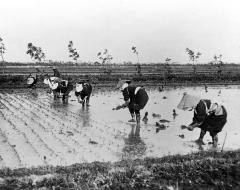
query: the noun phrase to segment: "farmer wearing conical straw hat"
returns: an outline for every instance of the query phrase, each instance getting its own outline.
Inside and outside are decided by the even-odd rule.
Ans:
[[[53,67],[53,69],[54,75],[52,76],[60,78],[61,76],[61,75],[57,68],[55,67]]]
[[[219,104],[215,103],[210,100],[204,99],[200,99],[199,97],[190,95],[186,93],[184,93],[182,98],[180,102],[177,107],[180,109],[185,110],[190,110],[188,111],[194,110],[194,115],[192,123],[188,126],[187,125],[187,129],[191,131],[195,128],[197,127],[201,129],[200,135],[197,141],[196,142],[200,144],[204,144],[203,139],[207,131],[209,132],[212,138],[213,143],[212,141],[214,147],[216,147],[218,142],[218,136],[217,134],[222,131],[222,129],[226,123],[227,121],[227,113],[225,107]]]
[[[129,111],[131,115],[132,119],[129,120],[129,122],[135,122],[135,115],[136,117],[137,124],[140,124],[140,110],[144,108],[147,103],[149,98],[144,88],[140,87],[139,87],[128,85],[132,82],[129,80],[120,80],[117,85],[117,89],[121,90],[124,98],[125,103],[116,107],[117,108],[113,108],[113,110],[119,110],[119,109],[128,107]]]

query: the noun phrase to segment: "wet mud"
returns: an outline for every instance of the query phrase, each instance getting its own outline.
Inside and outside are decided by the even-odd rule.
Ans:
[[[91,99],[89,107],[83,107],[77,102],[73,90],[71,93],[68,102],[63,103],[60,99],[54,100],[52,94],[47,93],[47,89],[4,89],[0,90],[0,156],[0,166],[14,168],[38,166],[57,165],[67,166],[76,163],[84,163],[96,161],[107,162],[119,161],[123,159],[132,159],[150,157],[161,157],[166,155],[183,154],[205,150],[211,150],[212,148],[210,135],[207,133],[204,139],[205,145],[200,146],[194,142],[198,137],[200,130],[189,131],[180,126],[189,124],[192,119],[193,113],[181,111],[176,108],[184,92],[215,100],[221,103],[226,107],[228,114],[228,120],[223,130],[219,135],[219,144],[216,150],[221,151],[224,139],[227,132],[227,138],[224,145],[224,150],[234,150],[240,147],[239,137],[240,133],[239,122],[240,104],[238,100],[240,93],[239,86],[210,86],[206,92],[204,87],[199,87],[167,88],[160,92],[157,88],[146,88],[150,98],[148,104],[141,112],[142,119],[147,111],[148,112],[147,119],[138,126],[134,123],[129,123],[130,115],[127,109],[113,111],[112,108],[124,102],[121,93],[110,88],[94,89]],[[175,108],[175,114],[172,113]]]

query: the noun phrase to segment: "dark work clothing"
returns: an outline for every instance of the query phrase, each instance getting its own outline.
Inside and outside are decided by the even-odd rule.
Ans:
[[[59,77],[60,79],[60,73],[57,69],[53,69],[54,73],[54,77]]]
[[[80,96],[82,100],[83,100],[86,96],[88,101],[89,100],[92,92],[92,88],[91,84],[87,83],[83,83],[82,85],[83,87],[82,91],[78,92],[76,90],[75,94],[76,96]]]
[[[128,101],[130,98],[130,102],[128,106],[130,113],[134,113],[135,112],[136,114],[140,114],[140,110],[144,108],[147,103],[149,98],[145,90],[146,89],[141,88],[138,90],[136,94],[135,95],[135,91],[137,87],[133,86],[128,86],[122,91],[123,95],[125,101]]]
[[[207,107],[207,109],[209,109],[211,105],[211,101],[209,100],[200,100],[195,109],[194,112],[193,122],[203,122],[205,119],[207,115],[205,103],[206,103]]]
[[[64,94],[64,95],[68,95],[73,89],[73,86],[71,82],[63,80],[64,81],[60,81],[59,83],[59,87],[55,90],[58,92],[60,92]]]
[[[210,135],[213,136],[222,131],[222,129],[226,123],[227,121],[227,112],[224,106],[222,106],[223,114],[221,115],[215,115],[215,113],[207,113],[208,108],[209,109],[211,105],[211,101],[209,100],[200,100],[200,101],[196,107],[195,110],[192,124],[202,122],[204,122],[198,127],[202,129],[201,130],[205,131],[209,131]],[[207,106],[207,110],[205,105],[206,104]],[[205,101],[205,104],[204,103]]]

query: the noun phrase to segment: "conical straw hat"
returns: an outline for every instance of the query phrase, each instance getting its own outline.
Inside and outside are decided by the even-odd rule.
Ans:
[[[190,95],[185,92],[183,95],[183,96],[180,102],[177,107],[179,109],[185,110],[196,107],[196,106],[199,102],[201,98],[197,96]]]

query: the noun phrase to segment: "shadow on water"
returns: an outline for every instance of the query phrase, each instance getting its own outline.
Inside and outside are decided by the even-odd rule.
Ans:
[[[208,143],[202,144],[197,142],[197,140],[189,140],[191,141],[186,141],[182,144],[186,147],[194,148],[195,146],[196,150],[200,151],[204,151],[206,149],[207,150],[206,146],[207,144]],[[209,148],[208,145],[207,147]]]
[[[140,134],[140,130],[141,126],[140,125],[132,124],[131,126],[131,130],[127,138],[124,139],[125,145],[123,149],[123,157],[129,158],[140,157],[144,155],[146,151],[146,145],[142,139],[141,140]]]

